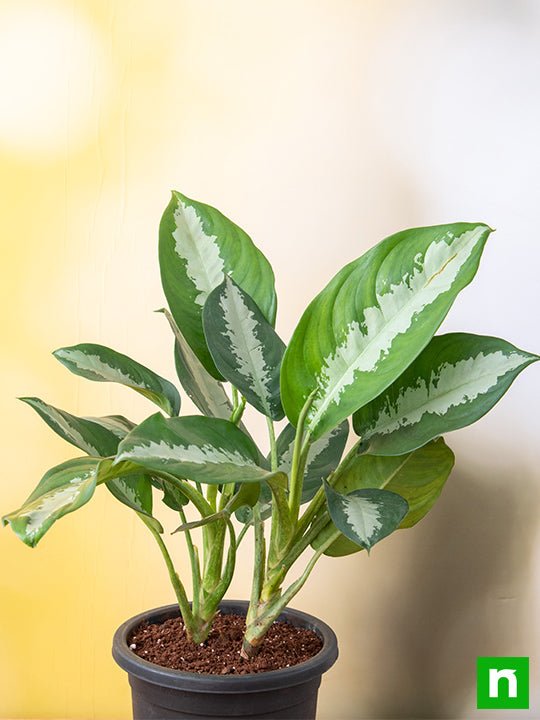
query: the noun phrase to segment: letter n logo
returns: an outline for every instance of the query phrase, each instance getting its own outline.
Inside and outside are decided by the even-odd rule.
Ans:
[[[529,657],[478,657],[477,662],[477,709],[529,709]]]

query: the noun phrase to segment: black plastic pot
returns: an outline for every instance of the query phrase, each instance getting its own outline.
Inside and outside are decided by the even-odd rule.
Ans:
[[[221,676],[184,672],[165,668],[143,660],[129,649],[127,640],[132,630],[142,622],[159,623],[179,614],[178,606],[172,605],[142,613],[125,622],[115,633],[113,643],[113,658],[128,674],[132,692],[133,720],[215,720],[219,718],[315,720],[317,697],[322,675],[335,663],[338,655],[337,639],[331,628],[316,618],[296,610],[288,609],[278,618],[296,626],[308,628],[316,632],[323,641],[323,647],[317,655],[307,661],[289,668],[261,673]],[[246,614],[247,603],[240,601],[224,601],[219,608],[223,614]]]

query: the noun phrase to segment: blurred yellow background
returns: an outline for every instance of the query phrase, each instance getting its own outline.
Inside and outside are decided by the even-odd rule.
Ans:
[[[444,327],[501,336],[526,349],[539,352],[538,199],[540,192],[540,89],[540,3],[530,1],[400,0],[136,0],[1,0],[0,7],[1,338],[0,381],[2,456],[0,514],[18,506],[48,467],[79,453],[56,437],[16,395],[35,395],[76,414],[122,413],[138,421],[153,409],[127,389],[89,383],[69,375],[49,354],[56,347],[84,341],[110,345],[174,380],[170,335],[162,317],[151,312],[163,304],[157,261],[157,226],[172,187],[214,205],[246,229],[275,266],[280,303],[278,330],[287,339],[306,304],[338,269],[386,235],[404,227],[460,220],[482,220],[497,228],[474,286],[463,292]],[[448,438],[459,460],[438,507],[414,530],[395,534],[370,555],[322,561],[294,604],[329,621],[340,637],[341,659],[322,684],[320,720],[371,718],[475,718],[476,655],[528,655],[533,666],[531,711],[520,711],[520,719],[540,716],[538,603],[540,599],[538,367],[531,368],[487,419]],[[8,529],[0,532],[0,718],[126,719],[131,716],[127,680],[109,656],[112,633],[122,620],[143,609],[174,601],[163,564],[143,525],[103,490],[82,510],[62,520],[34,551],[22,545]],[[247,597],[251,548],[246,543],[229,597]],[[186,574],[188,561],[179,541],[172,540],[179,567]]]

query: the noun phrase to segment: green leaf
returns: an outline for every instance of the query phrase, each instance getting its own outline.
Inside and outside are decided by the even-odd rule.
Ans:
[[[95,344],[80,344],[75,346],[60,348],[52,354],[66,367],[75,374],[90,380],[102,382],[114,382],[122,384],[135,390],[153,402],[170,415],[178,415],[180,407],[180,399],[177,389],[169,382],[144,366],[124,355],[104,346]]]
[[[360,547],[369,550],[378,542],[389,535],[398,527],[408,510],[408,504],[400,495],[386,490],[368,489],[356,490],[346,495],[339,493],[325,482],[325,487],[328,509],[334,524],[346,537]]]
[[[269,471],[258,466],[259,453],[253,441],[231,422],[220,419],[197,416],[166,419],[157,412],[138,426],[120,443],[116,462],[131,461],[153,472],[166,472],[178,477],[211,484],[225,484],[231,482],[257,482],[269,476]]]
[[[182,386],[197,408],[205,415],[229,420],[232,412],[232,407],[229,399],[221,383],[208,373],[186,341],[169,311],[164,308],[157,312],[162,312],[167,319],[175,336],[175,364],[178,377]]]
[[[410,509],[399,527],[404,528],[412,527],[427,514],[437,500],[454,465],[454,455],[443,439],[439,438],[412,452],[401,456],[388,456],[358,455],[336,482],[335,488],[338,492],[347,494],[360,489],[383,489],[397,493],[407,501]],[[345,555],[359,551],[358,546],[345,537],[341,537],[326,551],[326,555],[337,556]],[[314,547],[320,547],[336,528],[330,523],[319,535],[314,543]]]
[[[318,490],[324,480],[337,468],[347,441],[349,429],[348,421],[344,421],[339,425],[323,435],[310,446],[307,458],[302,493],[302,503],[309,502]],[[295,429],[292,425],[288,424],[281,433],[277,440],[278,470],[289,475],[292,462],[295,433]]]
[[[312,392],[316,391],[307,416],[306,427],[315,440],[378,395],[401,374],[427,344],[448,312],[456,296],[474,278],[490,228],[481,224],[461,223],[402,231],[384,240],[361,257],[343,268],[307,308],[294,334],[283,360],[281,375],[281,396],[286,415],[295,426],[302,408]]]
[[[171,200],[162,217],[159,233],[159,256],[163,289],[173,316],[181,332],[196,355],[210,374],[221,379],[208,350],[202,326],[202,310],[210,292],[222,282],[225,274],[229,274],[254,300],[267,320],[274,325],[276,310],[276,300],[273,272],[269,263],[245,232],[214,208],[190,199],[178,192],[173,192]]]
[[[137,425],[122,415],[108,415],[110,416],[92,417],[87,417],[85,418],[100,425],[109,430],[119,439],[121,439]]]
[[[361,436],[369,453],[380,455],[401,455],[423,445],[438,435],[470,425],[488,412],[504,394],[518,374],[526,367],[540,358],[520,350],[509,343],[497,338],[461,333],[454,333],[435,337],[400,377],[381,394],[354,414],[354,430]]]
[[[280,399],[279,376],[281,363],[285,346],[272,327],[266,320],[251,297],[240,288],[230,277],[226,276],[223,282],[210,293],[203,310],[203,323],[206,340],[212,357],[219,372],[240,391],[247,401],[263,414],[275,420],[281,420],[284,415]]]
[[[189,499],[173,484],[163,479],[153,477],[151,481],[152,485],[163,492],[162,502],[171,509],[177,511],[181,510],[185,505],[189,503]]]
[[[125,437],[130,428],[134,427],[133,423],[122,416],[109,416],[98,418],[80,418],[46,403],[38,398],[19,398],[32,407],[52,429],[62,438],[92,456],[97,457],[106,457],[116,454],[120,439]],[[152,493],[149,478],[140,474],[133,474],[127,477],[115,477],[114,472],[106,482],[107,488],[118,500],[132,509],[152,517]],[[152,518],[158,530],[159,523]],[[111,464],[108,460],[108,470]],[[100,463],[102,469],[105,463]]]
[[[30,547],[34,547],[53,524],[59,519],[65,515],[76,510],[89,501],[93,494],[96,486],[96,470],[99,460],[94,458],[77,458],[66,462],[51,469],[44,475],[38,486],[19,509],[3,517],[2,521],[4,525],[10,524],[13,530],[20,539]]]
[[[263,484],[249,483],[242,483],[237,486],[235,493],[227,505],[227,508],[230,513],[236,512],[242,508],[251,508],[258,502],[260,495],[260,491]]]
[[[19,399],[34,409],[52,430],[65,440],[92,456],[106,456],[115,454],[118,444],[118,436],[113,433],[112,429],[105,427],[110,419],[86,418],[80,418],[53,406],[36,397],[23,397]]]
[[[153,517],[152,513],[153,509],[152,485],[147,475],[139,474],[134,474],[120,478],[116,478],[107,482],[107,487],[114,497],[128,507],[137,512],[146,515],[156,531],[163,534],[163,528],[159,521]]]

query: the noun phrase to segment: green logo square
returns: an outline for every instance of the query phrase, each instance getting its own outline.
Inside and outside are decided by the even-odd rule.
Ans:
[[[529,657],[477,657],[477,709],[529,709]]]

